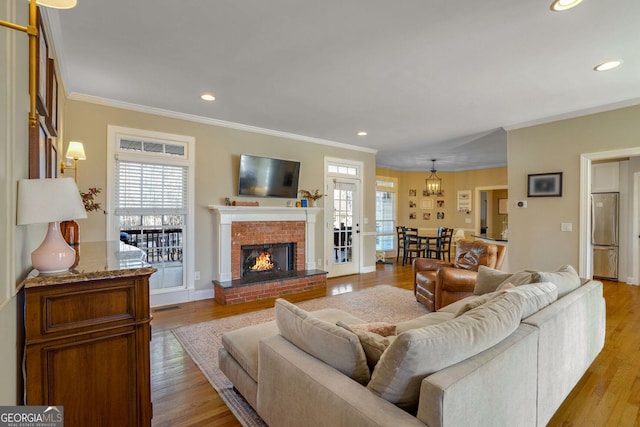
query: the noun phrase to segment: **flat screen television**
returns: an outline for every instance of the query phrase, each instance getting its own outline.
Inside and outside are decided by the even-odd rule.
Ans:
[[[294,161],[245,155],[243,154],[240,158],[238,189],[238,196],[270,197],[297,198],[298,194],[298,186],[300,166],[300,162]]]

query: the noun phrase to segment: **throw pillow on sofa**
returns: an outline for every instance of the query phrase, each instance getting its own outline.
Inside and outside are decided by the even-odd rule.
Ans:
[[[564,265],[554,272],[538,272],[534,273],[534,282],[550,282],[556,285],[558,289],[558,298],[561,298],[576,289],[581,285],[581,280],[574,268],[570,265]]]
[[[373,372],[371,380],[367,386],[372,392],[403,409],[412,410],[416,408],[419,398],[421,382],[426,376],[473,356],[495,345],[514,332],[520,324],[523,300],[521,295],[505,292],[480,307],[471,310],[460,316],[438,324],[410,330],[402,333],[393,341],[382,355]]]
[[[350,331],[319,319],[305,311],[283,299],[277,299],[275,303],[275,320],[281,335],[297,347],[327,364],[365,386],[370,378],[370,373],[365,354],[363,348],[357,335]]]
[[[388,346],[396,339],[396,335],[383,336],[375,332],[371,332],[363,329],[354,328],[355,325],[348,325],[341,321],[337,321],[336,325],[344,328],[354,333],[359,339],[367,359],[367,363],[370,369],[373,370],[378,362],[381,356]]]
[[[555,284],[548,282],[540,282],[506,289],[504,292],[510,292],[517,293],[523,296],[523,306],[522,319],[526,318],[544,308],[557,300],[558,296],[558,290]]]
[[[369,323],[366,323],[349,325],[351,330],[358,330],[375,333],[376,334],[385,337],[389,336],[396,335],[396,325],[386,322],[373,322]]]
[[[515,273],[508,273],[484,266],[480,266],[478,272],[474,289],[474,295],[481,295],[495,291],[502,285],[510,283],[516,286],[532,283],[533,281],[533,271],[522,271]]]

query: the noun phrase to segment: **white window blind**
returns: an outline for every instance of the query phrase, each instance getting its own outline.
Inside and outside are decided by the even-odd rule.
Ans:
[[[166,165],[138,162],[122,161],[118,160],[116,164],[115,215],[175,214],[187,214],[187,167],[174,165]]]

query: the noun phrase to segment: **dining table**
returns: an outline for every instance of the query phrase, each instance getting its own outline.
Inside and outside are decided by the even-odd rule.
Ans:
[[[422,235],[417,233],[405,233],[403,251],[403,260],[402,265],[405,265],[408,257],[410,262],[414,256],[408,255],[415,253],[418,258],[422,252],[422,257],[428,258],[429,248],[432,247],[437,247],[438,242],[441,237],[437,235]]]

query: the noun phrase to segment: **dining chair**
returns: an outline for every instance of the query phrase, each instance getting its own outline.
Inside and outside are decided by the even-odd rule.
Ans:
[[[438,232],[438,236],[435,247],[429,247],[427,251],[427,257],[432,257],[436,259],[444,260],[446,253],[447,257],[447,261],[450,262],[451,260],[451,244],[453,237],[454,229],[445,227],[439,227]]]
[[[427,248],[427,239],[418,235],[418,228],[408,228],[404,227],[404,241],[403,260],[402,265],[405,265],[408,257],[410,264],[412,261],[413,257],[421,257],[419,256],[425,257]]]
[[[397,239],[396,243],[397,249],[396,263],[397,263],[400,256],[402,250],[404,257],[404,240],[405,230],[404,232],[405,227],[403,226],[396,226]]]

